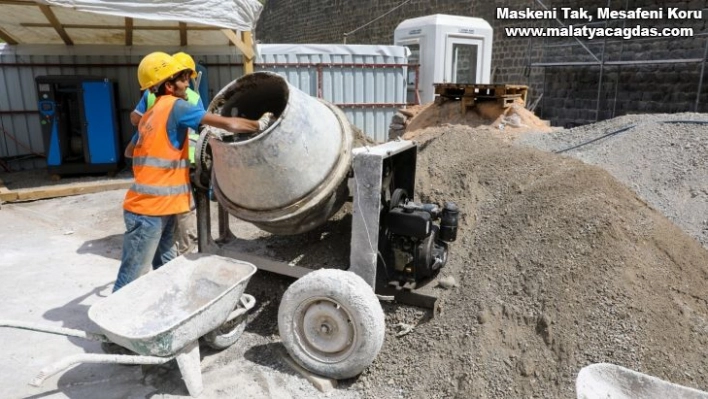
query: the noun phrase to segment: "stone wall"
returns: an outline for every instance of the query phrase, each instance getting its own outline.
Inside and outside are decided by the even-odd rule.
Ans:
[[[529,104],[541,97],[535,110],[538,115],[557,126],[579,125],[631,113],[685,112],[689,111],[708,112],[708,69],[703,62],[687,62],[678,60],[704,60],[708,43],[708,2],[701,0],[670,1],[614,0],[603,2],[584,0],[525,0],[468,1],[450,0],[412,0],[400,7],[402,0],[322,0],[317,2],[302,0],[268,0],[256,31],[256,38],[265,43],[343,43],[345,35],[347,44],[392,44],[394,28],[405,19],[437,13],[479,17],[488,21],[495,30],[493,47],[492,78],[494,83],[525,84],[530,86]],[[505,27],[579,25],[578,21],[566,19],[559,15],[560,23],[555,20],[500,20],[496,18],[496,8],[505,7],[515,10],[570,7],[576,10],[582,6],[593,14],[599,4],[614,10],[633,10],[639,7],[647,10],[674,7],[684,10],[702,10],[703,18],[699,20],[620,20],[591,22],[588,27],[632,27],[640,24],[645,27],[691,27],[694,31],[694,37],[663,39],[580,38],[514,38],[506,36]],[[605,60],[605,65],[588,65]],[[699,84],[702,88],[696,105]],[[658,63],[651,60],[669,60]]]

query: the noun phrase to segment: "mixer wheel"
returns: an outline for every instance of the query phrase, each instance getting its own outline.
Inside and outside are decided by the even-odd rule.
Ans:
[[[321,269],[309,273],[292,284],[283,295],[278,312],[278,323],[280,335],[284,345],[293,359],[302,366],[314,373],[331,378],[340,379],[353,377],[359,374],[374,361],[382,346],[385,334],[385,320],[383,311],[373,290],[362,278],[352,272],[333,269]]]

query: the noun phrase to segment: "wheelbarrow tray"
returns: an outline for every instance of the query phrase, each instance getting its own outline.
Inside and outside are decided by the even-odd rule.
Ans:
[[[577,399],[604,399],[608,398],[619,399],[660,399],[671,398],[694,399],[708,399],[708,392],[700,391],[696,389],[680,385],[610,363],[597,363],[585,367],[580,370],[576,382]]]
[[[190,343],[222,325],[239,302],[248,282],[257,269],[253,264],[212,254],[191,254],[178,257],[159,268],[132,282],[89,308],[88,316],[111,341],[141,355],[152,356],[171,356]]]

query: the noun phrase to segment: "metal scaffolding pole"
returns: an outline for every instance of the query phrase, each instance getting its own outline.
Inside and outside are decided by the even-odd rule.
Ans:
[[[694,112],[698,112],[699,101],[702,88],[703,81],[703,77],[705,70],[706,59],[708,56],[708,37],[706,40],[706,46],[705,46],[703,58],[700,72],[699,77],[699,82],[697,90],[696,100],[695,103]]]
[[[619,84],[621,76],[621,66],[618,66],[616,71],[617,77],[615,85],[614,95],[613,102],[613,106],[611,116],[613,119],[616,115],[617,99],[618,98]],[[622,41],[620,47],[618,59],[622,59],[624,48],[624,41]],[[624,9],[627,10],[628,8],[628,4],[629,0],[625,0],[625,5]],[[623,19],[623,23],[622,25],[623,29],[626,28],[626,19]]]
[[[575,61],[566,62],[533,63],[531,67],[552,67],[575,66],[599,66],[603,64],[607,66],[634,65],[665,64],[699,63],[703,62],[705,58],[692,58],[690,59],[667,59],[645,60],[619,61],[606,61],[603,63],[591,61],[585,62],[573,62]]]
[[[598,62],[600,61],[590,49],[576,37],[573,38]],[[548,9],[546,5],[540,0],[535,0],[537,3],[541,5],[544,9],[548,11]],[[555,18],[555,19],[561,26],[566,27],[566,26],[562,21],[557,18]]]
[[[595,122],[598,122],[599,118],[600,103],[603,81],[605,54],[607,40],[607,36],[605,36],[603,41],[601,57],[600,64],[600,68],[598,86],[597,94],[596,107]],[[611,0],[608,0],[607,4],[607,8],[609,9]],[[605,28],[609,27],[608,26],[608,20],[605,20]]]
[[[600,57],[596,56],[591,49],[576,37],[572,37],[577,44],[572,42],[549,46],[547,37],[543,37],[543,42],[539,51],[539,62],[530,62],[532,57],[527,56],[529,63],[526,71],[530,74],[530,68],[540,67],[544,69],[542,88],[546,91],[547,67],[599,67],[595,121],[599,121],[600,105],[604,80],[605,67],[616,67],[617,80],[614,89],[614,96],[611,117],[616,116],[622,66],[633,66],[670,64],[682,66],[688,64],[701,64],[697,90],[694,107],[695,112],[698,112],[706,67],[708,60],[708,32],[693,34],[694,40],[701,36],[706,36],[703,58],[669,59],[668,58],[644,60],[621,60],[627,40],[608,40],[608,36],[604,36]],[[548,59],[547,55],[549,47],[560,47],[577,46],[578,43],[594,60],[586,61],[543,62],[544,59]],[[607,48],[610,43],[615,44],[621,42],[618,60],[610,61],[606,60],[607,56]],[[665,40],[670,38],[633,38],[630,42]],[[541,0],[532,0],[546,10],[550,10]],[[567,27],[560,19],[555,18],[556,22],[562,26]],[[604,20],[604,27],[609,28],[609,20]],[[629,1],[625,0],[624,9],[628,9]],[[541,113],[545,108],[545,98],[541,106]],[[627,21],[623,20],[622,28],[626,27]],[[607,7],[609,8],[612,0],[607,0]],[[601,21],[588,23],[588,25],[601,23]],[[527,50],[531,52],[530,45]]]

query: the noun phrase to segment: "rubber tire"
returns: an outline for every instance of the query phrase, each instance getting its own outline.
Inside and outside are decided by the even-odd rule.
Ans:
[[[401,188],[398,188],[393,191],[389,204],[389,211],[404,203],[409,199],[408,194],[406,190]]]
[[[248,314],[244,314],[231,321],[226,323],[215,330],[203,336],[204,342],[211,348],[217,350],[223,350],[233,345],[242,335],[247,325],[247,320]]]
[[[321,269],[309,273],[292,284],[283,295],[278,312],[278,324],[281,340],[292,358],[303,367],[316,374],[335,379],[351,378],[359,374],[374,361],[382,347],[385,335],[385,319],[383,310],[372,288],[360,277],[352,272],[334,269]],[[309,310],[328,305],[338,305],[342,308],[333,307],[335,313],[348,316],[349,323],[342,327],[347,327],[352,340],[346,344],[346,350],[331,354],[320,351],[309,343],[312,342],[301,328],[304,320],[311,320],[315,317],[306,318]]]

